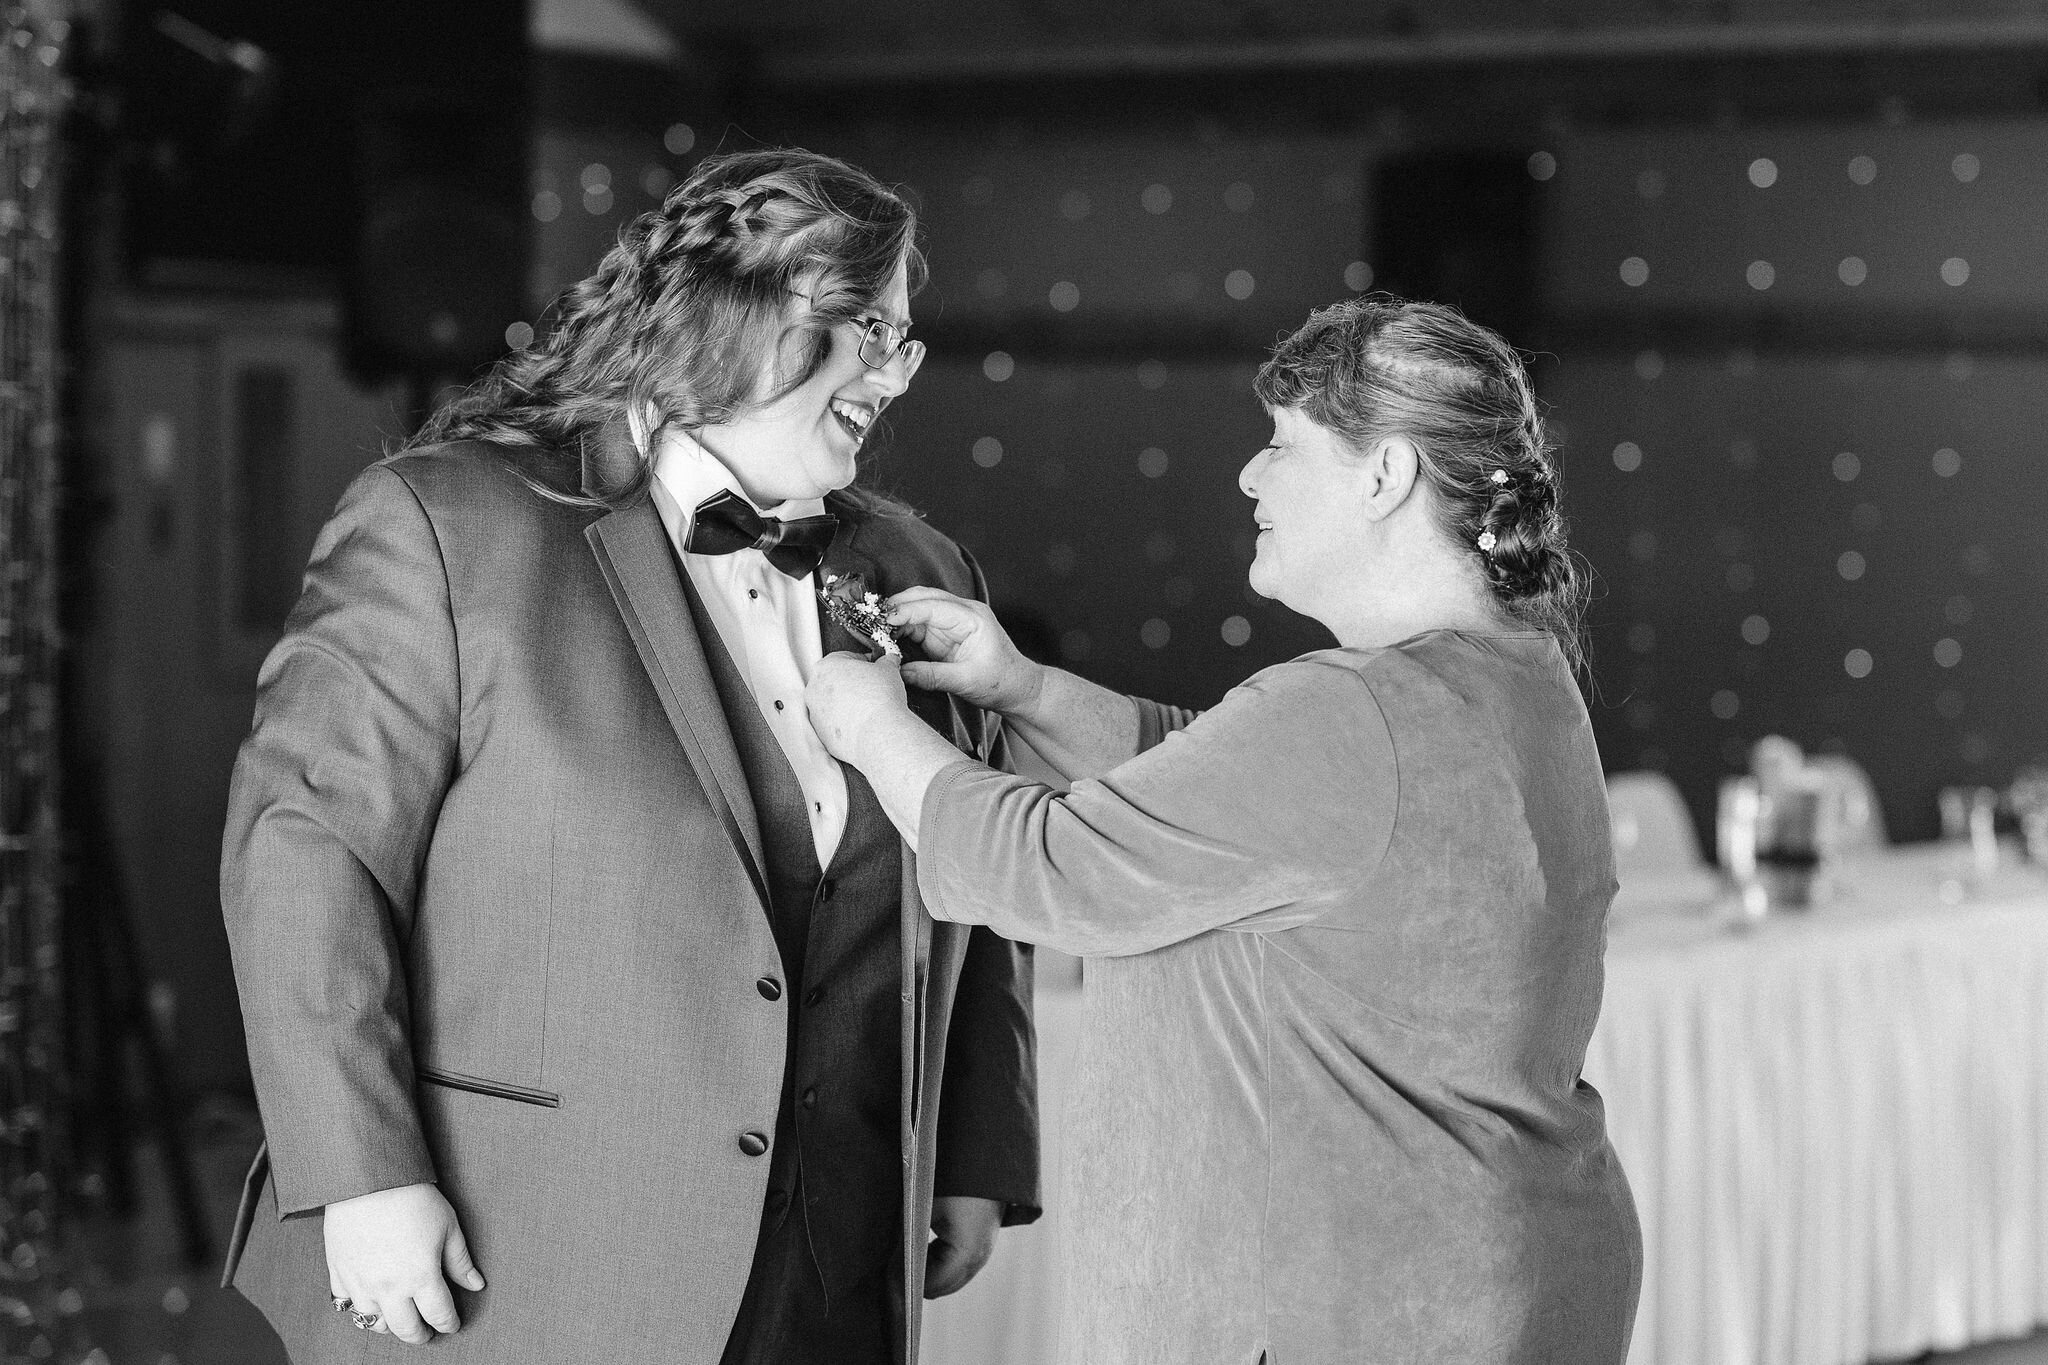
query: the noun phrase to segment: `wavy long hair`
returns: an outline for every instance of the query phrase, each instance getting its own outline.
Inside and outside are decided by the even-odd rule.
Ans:
[[[1569,547],[1554,453],[1523,360],[1502,337],[1449,306],[1373,294],[1322,308],[1277,348],[1255,377],[1254,391],[1266,408],[1297,408],[1362,451],[1384,436],[1403,434],[1416,446],[1421,474],[1434,492],[1440,531],[1476,559],[1496,600],[1518,623],[1553,634],[1574,669],[1583,668],[1581,620],[1591,578],[1582,558]]]
[[[903,196],[844,161],[799,149],[771,149],[713,156],[698,165],[661,205],[628,225],[596,271],[557,300],[543,338],[508,356],[437,410],[406,447],[469,439],[494,445],[538,494],[571,505],[614,508],[639,499],[651,479],[655,436],[670,424],[687,430],[731,420],[804,384],[828,358],[832,329],[864,313],[903,266],[913,295],[927,278],[914,211]],[[646,419],[644,457],[623,484],[582,494],[566,490],[584,440],[630,413]]]

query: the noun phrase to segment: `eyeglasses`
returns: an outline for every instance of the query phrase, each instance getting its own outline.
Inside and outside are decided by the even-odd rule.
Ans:
[[[904,361],[906,378],[914,374],[919,367],[926,352],[925,343],[907,338],[907,328],[899,328],[885,320],[874,317],[858,317],[850,320],[862,329],[858,350],[859,359],[871,369],[883,369],[900,357]]]

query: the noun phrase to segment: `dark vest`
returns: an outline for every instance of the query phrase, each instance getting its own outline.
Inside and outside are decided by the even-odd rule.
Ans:
[[[828,869],[819,867],[801,786],[685,572],[684,586],[754,802],[762,839],[773,931],[783,961],[789,1018],[787,1058],[770,1168],[766,1230],[800,1219],[828,1295],[870,1279],[898,1256],[902,1176],[899,1146],[901,841],[866,781],[853,769],[844,767],[849,799],[847,825]]]

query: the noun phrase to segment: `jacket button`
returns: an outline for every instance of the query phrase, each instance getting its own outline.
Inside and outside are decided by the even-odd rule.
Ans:
[[[782,991],[781,984],[774,978],[770,976],[764,976],[757,981],[757,990],[762,997],[769,1001],[774,1001],[780,998]]]
[[[815,987],[806,993],[804,1000],[805,1006],[814,1007],[818,1005],[822,999],[824,993],[822,987]]]
[[[817,1100],[817,1087],[808,1087],[803,1093],[801,1100],[801,1106],[807,1110],[814,1108]]]
[[[757,1131],[750,1130],[741,1134],[738,1140],[739,1149],[748,1157],[757,1157],[765,1153],[769,1146],[769,1138]]]

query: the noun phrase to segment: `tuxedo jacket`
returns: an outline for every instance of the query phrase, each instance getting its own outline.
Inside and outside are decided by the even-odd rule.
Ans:
[[[379,1189],[434,1180],[452,1201],[488,1288],[455,1293],[463,1329],[424,1348],[430,1357],[514,1365],[579,1359],[716,1363],[748,1278],[770,1165],[756,1136],[775,1133],[789,1018],[753,802],[665,531],[649,499],[609,513],[547,500],[519,476],[611,487],[636,457],[617,426],[559,465],[469,442],[410,451],[373,465],[356,480],[316,543],[301,598],[262,672],[254,725],[237,761],[224,840],[221,889],[267,1145],[250,1175],[226,1276],[264,1311],[298,1363],[415,1358],[396,1338],[357,1330],[329,1307],[322,1206]],[[903,1354],[913,1362],[933,1191],[999,1199],[1012,1222],[1037,1215],[1037,1135],[1029,956],[1016,944],[925,915],[907,848],[902,885],[901,1089]],[[983,597],[980,574],[964,552],[909,513],[839,493],[826,500],[843,521],[824,568],[859,573],[882,594],[920,583]],[[996,721],[941,695],[913,693],[913,707],[968,753],[997,756]],[[826,649],[853,643],[825,621]]]

